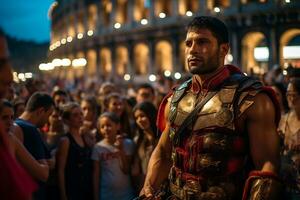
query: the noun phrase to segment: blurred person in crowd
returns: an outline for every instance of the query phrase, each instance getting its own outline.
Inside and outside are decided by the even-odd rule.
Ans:
[[[276,82],[269,86],[271,86],[271,87],[275,92],[277,100],[279,103],[280,108],[281,112],[282,116],[283,115],[288,112],[289,108],[286,96],[286,88],[282,82]]]
[[[185,45],[185,55],[189,70],[193,75],[191,79],[177,87],[163,100],[158,113],[158,128],[163,131],[159,141],[150,158],[144,186],[140,195],[150,199],[159,199],[164,193],[170,199],[174,200],[193,199],[225,199],[229,200],[242,199],[256,199],[281,200],[282,185],[277,175],[280,163],[279,156],[280,148],[278,135],[276,131],[280,116],[277,110],[277,101],[272,90],[263,86],[261,82],[245,75],[236,67],[232,65],[224,65],[225,57],[229,51],[229,34],[227,26],[218,18],[210,16],[197,16],[188,24]]]
[[[110,93],[109,95],[105,97],[104,102],[104,111],[107,112],[112,112],[116,114],[120,119],[121,125],[120,129],[120,133],[127,137],[131,139],[133,139],[133,134],[131,124],[132,116],[131,118],[131,113],[127,113],[126,106],[126,100],[121,94],[117,93]]]
[[[54,91],[52,95],[52,97],[54,101],[56,106],[58,106],[58,107],[68,102],[69,102],[69,96],[67,92],[63,90],[58,89],[60,90],[58,90]]]
[[[136,102],[139,103],[143,102],[144,101],[148,101],[154,103],[155,97],[155,93],[154,89],[150,84],[146,83],[142,84],[140,84],[136,90]]]
[[[19,98],[15,99],[13,102],[14,114],[14,119],[15,119],[21,116],[25,110],[25,106],[26,106],[24,101],[21,99],[17,99]]]
[[[54,108],[54,104],[53,100],[49,94],[41,92],[35,92],[29,99],[26,105],[25,111],[20,117],[15,120],[16,125],[14,133],[19,140],[23,143],[25,147],[31,154],[35,159],[42,163],[48,164],[50,168],[54,168],[55,162],[54,158],[51,158],[50,152],[48,148],[44,142],[39,128],[43,127],[47,122],[49,117],[52,113]],[[45,199],[46,197],[45,190],[45,186],[44,182],[39,182],[40,187],[38,191],[34,195],[34,199]]]
[[[92,176],[91,160],[90,158],[91,154],[91,150],[86,144],[83,137],[80,133],[80,128],[83,124],[83,115],[82,110],[78,103],[70,102],[62,106],[62,117],[65,123],[68,127],[68,132],[66,136],[62,137],[59,143],[56,156],[57,160],[58,179],[58,183],[60,195],[60,200],[87,200],[92,199]]]
[[[117,90],[115,84],[114,84],[110,82],[104,82],[100,87],[98,91],[98,94],[97,99],[98,103],[100,106],[102,110],[101,110],[103,113],[104,109],[104,101],[105,97],[111,93],[116,92]]]
[[[283,135],[284,139],[284,146],[282,154],[282,175],[286,184],[286,199],[291,199],[293,200],[300,199],[300,78],[294,78],[289,83],[286,95],[289,103],[290,110],[287,114],[283,116],[280,122],[279,131]]]
[[[98,114],[100,109],[97,103],[97,101],[95,97],[91,96],[86,96],[88,97],[83,98],[80,105],[83,112],[84,122],[83,120],[83,125],[81,128],[82,133],[89,146],[92,147],[96,144],[96,142],[100,141],[101,138],[98,136],[101,135],[97,133],[97,122]]]
[[[157,108],[150,102],[146,101],[136,105],[133,109],[133,113],[137,127],[138,132],[135,137],[134,141],[136,145],[135,150],[134,159],[133,163],[134,163],[132,174],[137,192],[141,189],[145,177],[147,172],[147,168],[150,157],[158,141],[159,134],[156,125]]]
[[[122,135],[118,134],[120,126],[120,119],[115,113],[109,112],[105,112],[100,116],[98,121],[99,125],[99,132],[103,135],[103,139],[94,146],[91,158],[92,158],[93,162],[93,178],[94,200],[110,200],[114,199],[119,200],[131,200],[134,196],[133,187],[132,187],[129,174],[130,174],[131,163],[133,154],[133,143],[130,139],[125,139]]]
[[[12,121],[12,117],[11,113],[9,109],[5,113],[5,108],[10,107],[8,101],[6,104],[3,100],[7,92],[11,86],[13,78],[12,73],[10,62],[8,56],[8,50],[6,40],[3,32],[0,29],[0,101],[1,99],[0,108],[0,159],[0,191],[1,199],[22,199],[27,200],[31,199],[33,193],[37,188],[37,186],[32,179],[20,164],[15,160],[18,158],[20,163],[22,163],[29,172],[34,172],[30,175],[38,179],[47,178],[47,174],[43,177],[44,173],[40,173],[40,167],[44,167],[44,165],[41,166],[33,160],[33,159],[23,146],[9,132]],[[46,164],[45,168],[47,168]]]
[[[13,86],[14,85],[11,85],[6,95],[5,99],[6,99],[11,102],[14,100],[15,96],[15,90]]]

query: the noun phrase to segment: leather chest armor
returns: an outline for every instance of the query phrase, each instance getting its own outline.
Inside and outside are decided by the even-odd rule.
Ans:
[[[244,112],[253,102],[245,100],[245,96],[254,96],[258,93],[261,86],[258,82],[248,79],[241,84],[240,77],[236,80],[230,82],[221,86],[213,97],[207,101],[197,114],[191,126],[186,131],[183,136],[179,138],[180,143],[175,143],[174,138],[179,128],[190,113],[194,110],[196,105],[203,99],[205,95],[197,94],[193,93],[189,88],[191,81],[186,82],[175,90],[173,94],[170,98],[170,108],[169,119],[171,126],[169,135],[173,145],[172,157],[173,165],[169,177],[171,186],[171,190],[173,194],[180,192],[180,188],[189,187],[196,192],[208,191],[212,187],[219,187],[221,191],[217,192],[226,199],[232,199],[237,190],[236,185],[242,183],[245,179],[244,169],[247,156],[245,134],[237,132],[235,127],[234,120]],[[249,87],[256,89],[249,91]],[[243,185],[238,186],[243,188]]]

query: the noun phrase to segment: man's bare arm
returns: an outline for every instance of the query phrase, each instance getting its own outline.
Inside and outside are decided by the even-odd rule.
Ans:
[[[145,194],[146,196],[150,196],[157,190],[158,190],[162,183],[167,179],[171,166],[172,163],[171,158],[171,150],[172,152],[171,142],[169,136],[169,124],[167,123],[166,127],[163,132],[157,145],[153,152],[149,161],[146,178],[145,181],[144,186],[141,192],[141,194]],[[169,109],[169,104],[166,105],[165,116],[167,120]]]
[[[277,133],[277,128],[275,122],[275,110],[274,105],[270,98],[265,94],[261,93],[256,96],[254,100],[254,104],[246,111],[247,119],[247,126],[249,137],[251,155],[254,163],[257,170],[273,172],[276,173],[279,168],[279,153],[280,151],[279,136]]]

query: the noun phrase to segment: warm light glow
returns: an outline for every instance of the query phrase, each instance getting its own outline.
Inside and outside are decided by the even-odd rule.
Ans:
[[[19,73],[18,75],[18,79],[23,80],[21,81],[25,81],[26,80],[25,75],[24,73]]]
[[[269,57],[269,51],[268,47],[258,47],[254,48],[254,58],[258,61],[268,61]]]
[[[225,58],[226,64],[228,63],[232,63],[233,59],[233,58],[232,54],[227,54]]]
[[[92,36],[94,34],[93,30],[89,30],[87,33],[88,36]]]
[[[171,76],[171,72],[169,70],[165,70],[167,71],[164,71],[164,75],[167,77],[170,77]]]
[[[286,59],[299,59],[300,57],[300,46],[284,46],[283,49],[283,58]]]
[[[82,39],[83,38],[83,34],[82,33],[78,33],[77,36],[78,39]]]
[[[13,78],[14,82],[19,83],[18,74],[17,72],[13,72]]]
[[[52,45],[50,45],[49,50],[52,51],[54,50],[54,46]]]
[[[28,79],[32,78],[33,76],[34,75],[30,72],[26,72],[28,73],[25,73],[25,78]]]
[[[115,23],[114,26],[115,29],[117,29],[121,28],[121,24],[119,23]]]
[[[47,71],[52,70],[54,69],[54,65],[51,63],[42,63],[39,65],[39,69],[43,71]],[[25,78],[25,75],[24,76]]]
[[[52,65],[53,63],[54,67],[58,67],[61,66],[62,62],[60,59],[57,58],[52,60]]]
[[[177,80],[181,78],[181,74],[178,72],[177,71],[174,75],[175,79],[177,79]]]
[[[186,16],[190,17],[194,15],[193,14],[191,11],[187,11],[186,14]]]
[[[286,3],[290,3],[290,0],[285,0]]]
[[[64,38],[62,39],[61,40],[61,44],[66,44],[66,39]]]
[[[162,12],[163,13],[159,13],[159,17],[161,18],[165,18],[166,16],[166,14]]]
[[[219,13],[221,11],[219,7],[215,7],[214,10],[214,12]]]
[[[148,20],[146,19],[142,19],[141,22],[142,25],[144,25],[148,24]]]
[[[67,37],[67,42],[70,42],[68,43],[72,42],[73,38],[70,36]]]
[[[125,81],[129,81],[131,78],[132,77],[128,74],[126,74],[125,73],[124,78]]]
[[[76,68],[77,67],[82,67],[86,66],[87,62],[85,58],[77,58],[79,59],[74,59],[72,62],[72,66]]]
[[[287,71],[288,70],[283,70],[282,74],[286,76],[288,74]]]
[[[156,81],[156,76],[154,74],[150,74],[152,75],[149,75],[149,80],[152,82]]]
[[[56,47],[59,47],[61,45],[60,41],[58,41],[55,43]]]
[[[61,65],[65,67],[72,65],[71,64],[71,60],[67,58],[63,58],[61,61]]]

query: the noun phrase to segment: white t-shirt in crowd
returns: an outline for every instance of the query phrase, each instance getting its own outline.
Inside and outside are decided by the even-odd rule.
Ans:
[[[134,193],[132,185],[131,186],[130,176],[122,171],[120,165],[120,160],[118,150],[115,146],[106,143],[102,140],[95,145],[93,149],[92,156],[91,155],[92,160],[99,161],[100,167],[100,175],[99,186],[100,194],[99,199],[104,200],[130,200],[134,197]],[[134,151],[134,144],[132,140],[128,139],[124,139],[123,142],[124,150],[126,155],[132,155]]]

